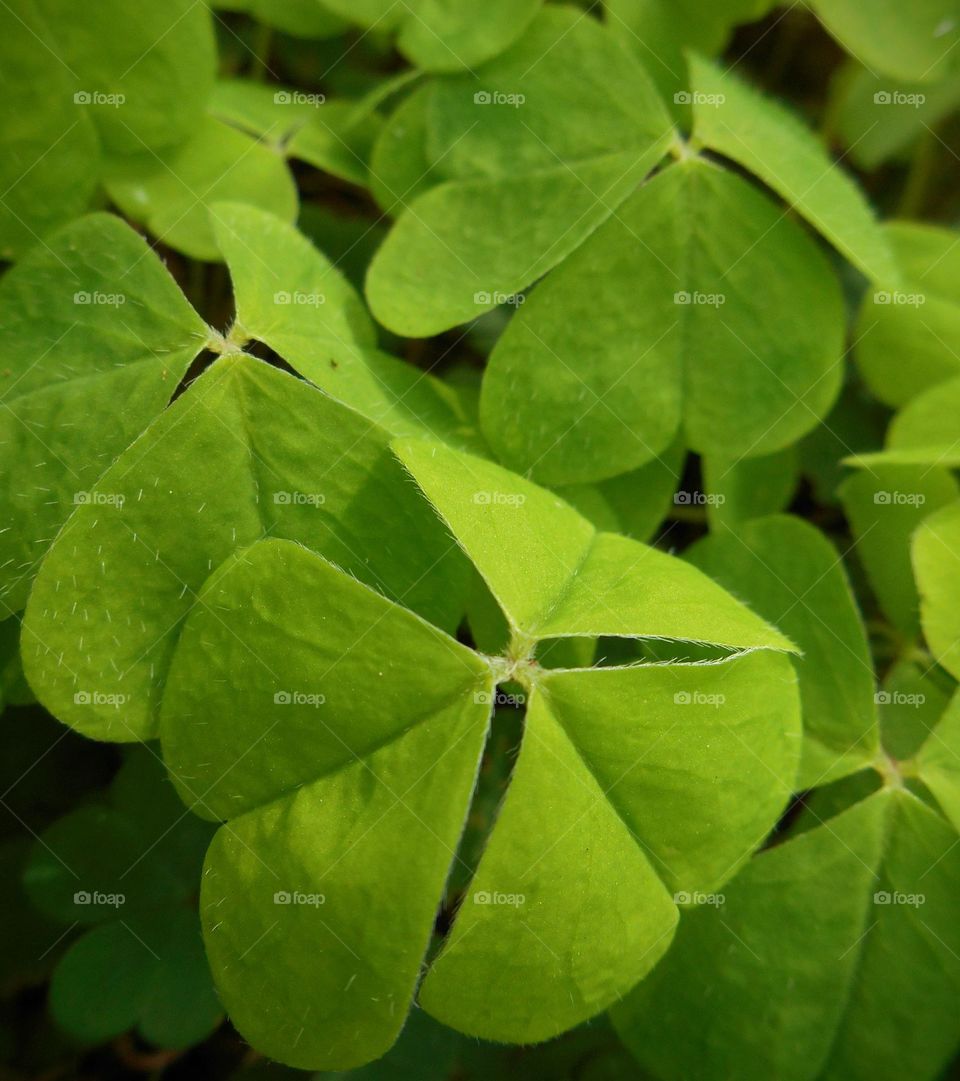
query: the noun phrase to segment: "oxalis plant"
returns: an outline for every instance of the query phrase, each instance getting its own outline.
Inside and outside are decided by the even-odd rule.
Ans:
[[[9,264],[0,281],[0,691],[10,762],[0,860],[10,897],[10,1000],[48,981],[47,1011],[76,1050],[55,1068],[85,1076],[87,1048],[111,1045],[125,1068],[163,1073],[217,1047],[227,1077],[286,1077],[282,1067],[396,1081],[501,1077],[833,1081],[945,1077],[960,1044],[960,358],[960,263],[948,183],[960,16],[938,0],[909,13],[878,3],[819,0],[802,12],[758,0],[610,0],[602,4],[231,0],[220,9],[170,0],[142,14],[111,0],[88,14],[56,0],[19,0],[0,15],[10,92],[0,104],[0,247]],[[818,64],[807,121],[793,71],[807,51],[838,66],[828,91]],[[15,1032],[11,1061],[22,1077],[52,1070]]]

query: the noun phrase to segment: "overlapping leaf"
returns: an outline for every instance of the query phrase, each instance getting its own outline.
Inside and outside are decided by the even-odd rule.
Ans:
[[[887,241],[858,186],[830,157],[814,135],[778,103],[764,98],[737,77],[698,56],[690,56],[693,114],[693,141],[730,158],[754,173],[787,201],[871,280],[895,285],[898,271]]]
[[[51,982],[50,1009],[58,1024],[75,1038],[89,1044],[113,1038],[136,1026],[144,1037],[162,1047],[185,1047],[205,1037],[223,1017],[204,955],[198,917],[191,903],[211,828],[183,811],[153,750],[132,753],[117,775],[104,799],[71,812],[53,824],[36,843],[24,876],[28,893],[43,912],[63,924],[61,939],[79,924],[84,929],[59,960]]]
[[[605,18],[612,31],[633,49],[667,97],[680,107],[690,103],[685,50],[689,48],[708,55],[716,53],[725,47],[736,24],[757,20],[773,6],[771,0],[681,0],[672,3],[665,0],[606,0],[604,6]]]
[[[490,463],[434,443],[401,440],[396,452],[499,599],[513,634],[502,658],[478,656],[318,556],[290,542],[262,541],[216,567],[187,620],[165,686],[161,728],[165,757],[185,799],[201,813],[228,821],[210,849],[204,881],[203,910],[208,948],[229,1013],[255,1045],[295,1065],[344,1068],[382,1053],[395,1038],[413,996],[443,886],[455,855],[477,768],[495,682],[517,677],[529,688],[527,731],[505,803],[444,948],[426,976],[420,1001],[434,1015],[464,1032],[513,1042],[546,1038],[602,1010],[642,977],[665,950],[686,891],[715,888],[758,846],[791,788],[797,756],[797,707],[786,639],[688,565],[624,538],[599,533],[559,498]],[[736,652],[711,664],[546,671],[530,660],[538,639],[606,634],[714,642]]]
[[[924,518],[960,497],[960,489],[952,475],[946,469],[914,466],[877,464],[848,478],[840,487],[841,500],[856,539],[856,550],[879,604],[894,626],[909,638],[916,638],[920,629],[919,601],[911,564],[911,537]]]
[[[417,108],[426,108],[423,153],[442,182],[411,200],[371,265],[366,289],[374,315],[391,329],[410,336],[426,336],[474,318],[525,288],[569,255],[618,205],[665,153],[672,132],[668,116],[644,70],[610,34],[581,12],[560,5],[543,10],[516,45],[472,74],[437,80]],[[416,162],[402,181],[389,184],[395,201],[425,172]],[[571,69],[580,73],[576,84],[569,79]]]
[[[215,61],[212,21],[207,7],[184,0],[166,0],[134,14],[124,0],[105,0],[83,19],[77,17],[74,5],[61,0],[18,0],[0,16],[4,80],[3,109],[4,208],[0,226],[0,249],[9,255],[21,255],[53,228],[85,209],[101,173],[101,149],[109,156],[158,152],[187,138],[201,119],[204,103],[212,86]]]
[[[496,55],[518,38],[540,7],[542,0],[491,0],[480,8],[469,0],[409,0],[401,5],[389,0],[322,0],[325,6],[345,19],[372,29],[398,31],[398,47],[413,63],[427,71],[456,71],[478,65]]]
[[[111,197],[129,218],[142,223],[164,242],[197,259],[216,260],[219,256],[211,225],[211,207],[215,202],[231,200],[247,202],[293,222],[298,210],[298,192],[282,156],[262,142],[209,116],[199,123],[191,138],[162,155],[151,154],[112,163],[105,185]]]
[[[732,592],[746,599],[760,614],[790,635],[804,653],[793,661],[798,673],[804,720],[804,754],[798,787],[812,787],[866,766],[877,753],[878,740],[873,671],[864,628],[837,552],[815,528],[797,518],[777,516],[734,525],[699,542],[688,551],[690,560]]]
[[[827,28],[846,50],[870,69],[897,79],[933,82],[957,68],[956,46],[960,38],[960,31],[955,4],[950,0],[919,0],[908,9],[893,0],[812,0],[812,6]]]
[[[45,245],[32,251],[0,284],[0,365],[3,369],[0,432],[6,465],[2,494],[4,528],[0,535],[0,601],[10,612],[22,608],[38,564],[57,531],[74,507],[90,498],[90,491],[100,474],[167,403],[193,358],[204,346],[209,333],[155,255],[135,232],[114,216],[92,215],[62,229]]]
[[[946,381],[960,372],[957,344],[960,339],[960,253],[955,232],[936,226],[896,221],[884,227],[901,270],[902,283],[882,282],[883,289],[866,291],[855,332],[855,359],[871,391],[883,402],[900,407],[927,388]]]
[[[824,801],[812,800],[802,824],[806,831],[756,857],[726,890],[716,909],[703,907],[683,919],[674,948],[653,975],[613,1014],[619,1031],[642,1063],[667,1081],[689,1077],[758,1079],[774,1076],[790,1081],[835,1081],[937,1077],[960,1041],[960,1025],[952,1008],[960,987],[955,899],[960,883],[960,848],[957,835],[958,779],[957,700],[903,772],[927,783],[947,818],[903,783],[898,766],[884,767],[888,785],[851,806],[834,816],[831,806],[839,794],[824,790]]]
[[[254,338],[268,345],[314,384],[381,425],[393,435],[416,435],[442,438],[454,444],[477,448],[482,446],[471,418],[465,414],[454,393],[436,378],[377,349],[377,333],[362,301],[336,268],[295,229],[275,217],[243,205],[217,205],[214,223],[217,243],[230,268],[236,300],[237,324],[233,337]]]
[[[486,436],[501,459],[550,483],[596,480],[646,463],[680,434],[689,448],[728,456],[753,457],[774,452],[810,429],[830,406],[840,386],[843,321],[839,290],[825,261],[803,231],[743,179],[693,157],[670,166],[636,192],[563,266],[542,283],[518,312],[492,354],[484,381],[481,415]],[[500,419],[509,411],[515,422],[504,425]]]
[[[307,385],[246,355],[227,355],[202,376],[100,478],[88,502],[72,516],[44,562],[25,617],[24,658],[32,686],[52,713],[90,736],[121,741],[147,738],[155,733],[160,692],[183,619],[210,573],[236,550],[267,536],[285,537],[304,544],[442,625],[452,628],[459,619],[466,582],[466,569],[429,515],[406,487],[386,447],[387,435],[381,428]]]
[[[953,502],[926,518],[914,534],[912,551],[914,570],[920,595],[920,619],[927,643],[938,662],[954,676],[960,678],[960,564],[960,503]]]

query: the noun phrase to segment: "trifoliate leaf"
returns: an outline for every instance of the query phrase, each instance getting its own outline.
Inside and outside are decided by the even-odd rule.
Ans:
[[[237,201],[253,204],[291,221],[296,218],[298,203],[297,189],[283,159],[274,149],[212,117],[206,117],[195,129],[191,139],[162,155],[153,154],[112,161],[106,183],[108,193],[128,217],[143,223],[158,239],[196,259],[216,260],[220,256],[211,230],[210,207],[219,201]]]
[[[915,638],[920,632],[919,599],[913,577],[910,545],[912,534],[924,519],[940,508],[960,498],[960,489],[952,475],[943,468],[879,464],[849,477],[838,490],[856,540],[856,551],[882,609],[893,624],[908,638]]]
[[[762,96],[735,76],[699,56],[691,55],[690,62],[694,118],[693,140],[740,163],[774,189],[872,281],[895,285],[898,272],[889,245],[862,193],[838,163],[832,161],[815,136],[779,104]]]
[[[25,618],[25,670],[40,699],[57,716],[86,734],[124,742],[155,734],[160,694],[182,621],[209,575],[234,552],[267,535],[293,539],[331,558],[355,575],[451,630],[461,617],[468,569],[416,495],[402,483],[402,471],[386,449],[386,432],[313,388],[247,356],[227,356],[195,382],[102,477],[87,506],[79,508],[44,563]]]
[[[91,215],[66,227],[23,259],[0,283],[0,363],[3,410],[0,416],[0,439],[7,466],[2,496],[4,528],[0,533],[0,602],[13,612],[23,607],[37,566],[63,522],[75,507],[88,501],[98,477],[168,402],[194,356],[204,347],[208,331],[157,258],[137,234],[113,215]]]
[[[866,290],[855,333],[855,359],[870,389],[882,402],[896,407],[903,405],[924,390],[960,373],[957,344],[960,339],[960,252],[955,231],[924,224],[896,222],[884,227],[901,270],[902,284],[886,283],[880,291]]]
[[[788,633],[804,653],[794,660],[799,679],[803,711],[805,745],[800,787],[818,786],[868,764],[877,752],[878,740],[873,671],[865,631],[837,552],[817,530],[800,519],[777,515],[724,529],[692,546],[688,554],[692,562],[737,596],[744,598],[759,614]]]
[[[597,532],[591,524],[555,495],[490,462],[434,444],[411,440],[396,440],[395,450],[483,577],[517,635],[524,639],[602,635],[717,643],[732,648],[794,649],[791,642],[727,595],[694,568],[655,549],[615,534]]]
[[[410,996],[473,781],[498,663],[481,659],[297,545],[269,540],[237,555],[213,575],[186,623],[164,696],[162,733],[166,758],[186,798],[199,810],[229,819],[209,854],[203,895],[208,947],[227,1008],[249,1039],[290,1063],[342,1067],[379,1053],[394,1039]],[[759,843],[790,790],[797,757],[798,718],[793,677],[785,657],[763,651],[712,664],[536,673],[528,733],[507,802],[459,917],[467,929],[490,899],[481,932],[455,932],[423,989],[426,1007],[463,1030],[490,1038],[530,1039],[554,1034],[601,1010],[641,977],[664,947],[676,918],[670,885],[721,881]],[[458,947],[489,935],[512,960],[489,996],[491,962]],[[644,766],[627,779],[615,763],[626,732]],[[590,953],[589,966],[544,965],[543,947],[556,955]],[[402,871],[387,894],[377,885],[387,851]],[[665,788],[660,765],[680,757],[691,769]],[[632,951],[623,951],[620,927],[639,894],[645,902],[630,918]],[[592,913],[572,944],[569,906]],[[732,778],[751,774],[750,795],[733,798]],[[490,540],[511,535],[487,513],[483,526]],[[279,1011],[265,1015],[260,1002],[265,979]],[[374,940],[369,932],[371,910],[389,932]],[[360,994],[375,975],[380,994]],[[558,754],[579,783],[557,770]],[[557,838],[544,822],[564,822]],[[621,890],[624,872],[637,889]],[[451,964],[459,973],[445,990]],[[581,871],[588,850],[592,875]],[[550,1004],[549,1014],[526,1002]]]
[[[945,76],[957,63],[955,48],[960,40],[960,25],[954,0],[918,0],[907,9],[895,0],[874,0],[870,4],[856,0],[812,0],[811,6],[829,31],[848,52],[869,68],[896,79],[932,82]]]
[[[843,320],[839,289],[825,261],[805,233],[747,182],[700,159],[687,159],[667,168],[639,190],[568,261],[537,288],[515,316],[494,351],[484,379],[481,418],[487,439],[502,460],[551,484],[595,480],[642,465],[670,443],[681,427],[690,448],[740,457],[768,455],[810,429],[828,409],[840,387]],[[636,304],[638,288],[646,301]]]
[[[435,1017],[467,1033],[514,1043],[546,1039],[619,998],[651,969],[667,949],[676,919],[675,904],[693,902],[692,893],[711,890],[727,879],[756,844],[790,792],[797,756],[796,715],[784,730],[771,719],[758,688],[770,682],[792,684],[788,660],[774,654],[752,654],[721,665],[672,665],[544,673],[528,710],[523,747],[494,832],[448,942],[424,983],[420,1001]],[[523,896],[509,917],[485,900],[499,895]],[[720,779],[727,771],[730,778],[752,775],[757,787],[752,796]],[[605,930],[587,931],[577,915],[586,911],[603,914]],[[553,844],[543,846],[542,821],[564,822]],[[724,821],[724,836],[706,826]],[[503,985],[514,990],[495,995],[489,989]]]
[[[240,1030],[267,1053],[304,1068],[346,1068],[384,1052],[402,1026],[465,818],[496,683],[517,684],[532,696],[527,733],[509,795],[444,951],[423,987],[426,1007],[467,1033],[502,1039],[547,1038],[608,1007],[642,976],[666,946],[684,895],[670,896],[678,885],[706,888],[728,878],[768,832],[791,789],[799,751],[799,713],[794,674],[779,650],[791,644],[682,562],[622,538],[600,533],[557,498],[496,466],[436,444],[402,440],[397,451],[490,585],[506,584],[504,609],[510,616],[548,606],[502,658],[480,657],[299,544],[269,539],[237,552],[213,570],[185,621],[164,689],[161,731],[166,759],[183,798],[204,815],[227,819],[208,855],[203,894],[205,935],[221,995]],[[681,663],[598,670],[545,669],[535,661],[538,639],[599,635],[612,620],[619,634],[728,639],[746,651],[705,664]],[[463,945],[489,938],[508,959],[490,996],[491,962]],[[622,571],[626,555],[637,557],[646,572],[627,582]],[[549,558],[555,544],[574,565],[551,572]],[[626,739],[637,764],[627,777],[618,763]],[[538,556],[538,586],[515,577]],[[381,889],[384,860],[397,866],[389,893]],[[622,949],[623,918],[629,919],[631,950]],[[583,915],[574,940],[570,906]],[[466,932],[490,900],[476,934]],[[544,966],[544,948],[563,962]],[[558,754],[578,783],[556,768]],[[276,1008],[262,1010],[264,987]],[[668,763],[687,763],[680,775]]]
[[[426,168],[435,165],[446,181],[420,194],[407,206],[372,263],[367,280],[367,295],[375,316],[390,329],[409,336],[426,336],[472,319],[506,301],[566,258],[625,198],[667,151],[673,127],[644,70],[607,31],[571,7],[545,8],[514,47],[472,74],[437,81],[424,104],[410,105],[413,126],[410,162],[389,186],[391,203],[427,171],[412,160],[419,156],[416,121],[426,105]],[[581,73],[576,85],[568,78],[571,69]]]
[[[932,653],[943,667],[960,679],[960,573],[960,503],[955,502],[938,510],[924,521],[914,534],[912,551],[914,571],[920,594],[920,617],[924,635]]]

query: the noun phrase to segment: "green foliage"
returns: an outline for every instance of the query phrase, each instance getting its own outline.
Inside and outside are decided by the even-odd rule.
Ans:
[[[689,1081],[938,1081],[960,1060],[960,486],[960,308],[956,186],[959,17],[952,0],[818,0],[798,9],[764,0],[490,0],[228,0],[78,7],[56,0],[10,0],[0,17],[0,385],[0,809],[0,1046],[4,1077],[143,1076],[416,1081]]]

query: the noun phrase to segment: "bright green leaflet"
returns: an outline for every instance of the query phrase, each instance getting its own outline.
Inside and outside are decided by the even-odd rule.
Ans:
[[[960,105],[960,73],[935,84],[892,82],[889,78],[871,72],[850,59],[832,85],[830,112],[833,126],[849,150],[850,158],[865,169],[872,170],[892,159],[900,160],[914,152],[917,142],[924,138],[934,138],[929,129],[934,129]]]
[[[387,188],[394,202],[433,165],[447,181],[419,194],[407,206],[372,263],[367,280],[367,296],[375,316],[390,329],[408,336],[427,336],[472,319],[506,301],[566,258],[624,199],[665,154],[673,129],[646,73],[602,27],[572,8],[547,7],[513,48],[473,74],[437,81],[413,112],[411,160]],[[416,120],[423,109],[426,147],[418,143]],[[583,73],[575,84],[569,78],[570,69]],[[425,169],[414,159],[425,153]]]
[[[175,144],[189,136],[199,123],[213,81],[216,59],[212,20],[206,5],[186,0],[167,0],[134,9],[124,0],[103,0],[81,18],[71,0],[17,0],[18,15],[48,45],[46,67],[53,66],[71,73],[72,92],[82,96],[76,106],[89,111],[105,150],[112,154],[134,154]]]
[[[913,565],[920,596],[920,613],[923,630],[927,643],[939,663],[956,677],[960,677],[960,537],[960,503],[955,502],[939,510],[924,521],[913,536]]]
[[[681,429],[691,449],[741,457],[771,454],[810,429],[827,410],[840,389],[843,318],[839,288],[825,260],[803,231],[746,181],[697,157],[673,164],[643,186],[567,262],[539,286],[511,322],[492,355],[484,378],[481,419],[488,441],[503,461],[550,484],[596,480],[644,464],[670,443]],[[506,413],[515,419],[509,426],[498,420]],[[643,292],[645,304],[636,304],[637,289]]]
[[[933,82],[942,78],[957,66],[957,46],[960,36],[955,0],[916,0],[907,7],[896,0],[811,0],[811,5],[827,28],[845,49],[870,69],[897,79]]]
[[[910,541],[913,533],[923,520],[936,510],[960,498],[960,488],[952,475],[943,468],[878,464],[848,478],[839,489],[841,500],[856,539],[856,551],[882,609],[896,628],[909,638],[916,638],[920,631],[919,600],[911,564]]]
[[[869,388],[882,402],[899,408],[919,393],[960,373],[957,346],[960,334],[960,252],[955,231],[932,225],[898,222],[884,226],[901,270],[902,283],[898,289],[888,282],[881,291],[866,291],[854,335],[856,361]]]
[[[960,989],[959,939],[953,907],[960,880],[960,852],[955,831],[907,790],[897,786],[872,796],[817,828],[758,856],[726,890],[724,905],[700,908],[682,921],[675,947],[652,975],[613,1015],[619,1031],[642,1063],[666,1081],[684,1078],[801,1081],[896,1081],[907,1076],[923,1081],[937,1077],[960,1037],[953,1004]]]
[[[686,555],[694,564],[738,596],[745,598],[763,617],[786,631],[804,653],[793,661],[799,677],[804,723],[804,753],[799,784],[801,788],[817,786],[867,765],[875,756],[878,744],[873,670],[864,629],[839,556],[830,543],[813,527],[796,517],[774,516],[723,529],[694,545]]]
[[[506,53],[471,74],[434,80],[428,112],[427,141],[429,154],[449,179],[468,179],[475,176],[505,177],[565,165],[574,167],[593,159],[628,150],[643,152],[673,128],[668,114],[644,67],[603,27],[568,5],[545,7],[520,41]],[[578,72],[578,80],[570,80],[571,69]]]
[[[195,259],[218,260],[219,254],[212,231],[210,207],[216,202],[235,200],[261,207],[291,222],[297,217],[298,192],[282,156],[262,142],[209,116],[200,122],[189,140],[162,156],[150,155],[113,162],[106,184],[110,196],[127,216],[141,223],[165,243]]]
[[[687,66],[684,50],[689,47],[711,55],[725,48],[736,24],[754,21],[766,13],[773,5],[772,0],[649,0],[606,0],[604,7],[605,19],[611,30],[633,50],[666,96],[679,106],[688,105],[690,99],[687,90]]]
[[[452,934],[424,984],[420,1000],[435,1017],[467,1033],[514,1043],[547,1039],[618,999],[651,969],[670,944],[679,904],[724,882],[760,841],[790,792],[796,759],[796,715],[783,732],[783,714],[771,717],[768,697],[771,684],[791,682],[788,661],[775,654],[752,654],[718,665],[672,665],[584,671],[545,672],[539,680],[527,716],[524,742],[505,804]],[[476,899],[497,894],[524,894],[524,903],[508,914]],[[586,929],[585,912],[610,930]],[[705,823],[725,822],[724,831],[704,831]],[[709,748],[700,740],[705,727],[711,731]],[[683,760],[682,776],[673,768]]]
[[[795,493],[799,480],[799,456],[796,446],[790,446],[771,455],[730,462],[721,456],[704,458],[702,465],[707,498],[706,506],[707,517],[713,529],[723,526],[734,527],[736,523],[777,513],[785,508]]]
[[[509,621],[516,651],[537,638],[587,636],[647,637],[713,643],[735,649],[795,650],[791,642],[689,565],[655,549],[616,534],[600,533],[560,498],[493,463],[442,446],[413,440],[396,440],[396,451],[487,583]]]
[[[856,183],[836,164],[813,134],[779,104],[764,97],[741,80],[699,56],[690,55],[694,118],[693,141],[740,163],[775,190],[873,282],[894,283],[898,272],[889,245]]]
[[[339,35],[347,29],[346,21],[330,11],[330,6],[323,0],[216,0],[213,6],[222,10],[243,11],[253,16],[259,21],[293,36],[309,39],[323,39]]]
[[[24,664],[32,686],[51,713],[84,733],[100,739],[131,741],[155,735],[160,694],[182,621],[210,573],[237,549],[270,534],[301,542],[444,627],[454,628],[461,615],[467,586],[467,566],[407,484],[386,446],[387,432],[311,387],[246,355],[223,356],[124,453],[94,489],[113,499],[78,508],[45,560],[24,619]],[[384,542],[385,523],[390,522],[389,544]]]
[[[76,221],[35,249],[5,276],[0,286],[0,431],[6,466],[0,500],[5,528],[0,535],[0,602],[10,612],[22,608],[38,565],[57,532],[75,506],[85,501],[101,473],[165,406],[194,356],[203,348],[209,332],[153,252],[135,232],[113,215],[97,214]]]
[[[207,948],[222,999],[244,1036],[270,1056],[303,1068],[349,1068],[379,1056],[393,1044],[405,1018],[466,811],[486,728],[492,675],[481,658],[307,551],[288,542],[267,541],[241,554],[213,577],[188,623],[166,687],[162,729],[165,757],[182,792],[195,808],[231,819],[215,838],[207,858],[201,901]],[[213,724],[199,723],[197,692],[216,671],[228,675],[201,707]],[[383,868],[390,866],[390,889],[384,889]]]
[[[665,946],[676,917],[671,887],[708,887],[729,876],[762,840],[791,789],[798,751],[798,709],[790,663],[775,651],[791,644],[685,564],[641,545],[596,531],[557,497],[490,463],[438,445],[403,439],[395,444],[402,459],[525,634],[514,634],[508,658],[480,658],[311,553],[288,542],[266,541],[229,560],[213,574],[185,626],[164,694],[162,732],[166,760],[185,799],[204,814],[231,819],[210,850],[204,884],[206,935],[221,993],[234,1020],[257,1046],[298,1066],[346,1066],[380,1054],[395,1038],[414,985],[473,783],[494,681],[529,680],[534,698],[530,721],[580,779],[574,790],[535,734],[524,745],[509,799],[461,914],[466,922],[482,917],[483,929],[451,940],[424,986],[424,1003],[464,1031],[502,1039],[545,1038],[605,1008],[638,980]],[[710,665],[670,665],[598,671],[541,671],[529,660],[538,637],[600,634],[610,625],[625,633],[717,640],[748,651]],[[491,934],[515,965],[541,971],[536,989],[501,976],[490,1014],[486,960],[474,964],[459,945]],[[578,825],[551,845],[541,808],[565,806]],[[616,928],[638,894],[622,887],[626,873],[646,901],[629,923],[636,950],[625,954]],[[542,943],[559,955],[587,954],[603,963],[543,969]],[[559,541],[567,567],[519,575]],[[625,716],[636,758],[651,759],[628,778],[621,776]],[[404,875],[385,897],[380,882],[386,852]],[[680,756],[692,769],[666,786],[657,768]],[[322,893],[323,901],[281,904],[281,930],[275,893]],[[521,913],[482,896],[529,893]],[[544,859],[529,886],[515,884],[531,853]],[[591,875],[578,889],[561,887],[573,873],[580,882],[588,849]],[[573,943],[573,912],[594,909]],[[370,911],[382,912],[383,938],[370,936]],[[623,556],[637,557],[635,580],[623,575]],[[264,980],[277,1010],[262,1009]],[[380,990],[372,1003],[367,987],[374,971]]]
[[[377,331],[360,298],[336,267],[288,222],[254,207],[238,203],[225,203],[214,206],[213,225],[218,246],[230,269],[236,301],[237,322],[232,334],[234,341],[252,337],[268,345],[299,369],[298,360],[320,367],[321,359],[328,364],[331,358],[347,361],[377,344]],[[300,371],[308,377],[315,373]]]
[[[960,377],[935,385],[911,400],[894,418],[887,433],[885,450],[858,455],[848,460],[850,464],[875,469],[879,467],[911,464],[954,468],[960,465]]]
[[[82,213],[89,204],[99,177],[99,150],[97,132],[87,111],[73,102],[71,70],[56,60],[13,9],[6,5],[0,9],[0,192],[0,259],[12,259],[22,255],[53,230]]]
[[[361,300],[337,269],[295,227],[253,207],[237,204],[218,204],[214,210],[214,226],[218,244],[230,269],[236,298],[237,324],[231,334],[234,340],[251,337],[267,344],[316,386],[370,418],[394,435],[432,436],[472,448],[483,448],[474,425],[448,387],[427,373],[375,349],[378,334]]]

